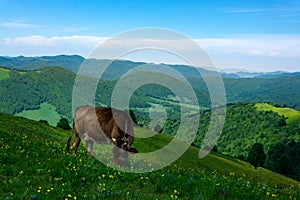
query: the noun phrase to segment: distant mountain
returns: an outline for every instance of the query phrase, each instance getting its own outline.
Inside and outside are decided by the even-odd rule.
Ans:
[[[26,57],[22,56],[14,57],[0,57],[0,66],[8,68],[14,68],[20,70],[31,70],[38,69],[50,66],[59,66],[73,72],[77,72],[77,71],[84,59],[83,57],[76,55],[58,55],[56,56],[52,56],[30,57]]]
[[[226,72],[222,72],[222,77],[225,78],[273,78],[285,76],[295,76],[300,75],[300,72],[286,72],[282,71],[268,72],[254,72],[240,71],[236,71],[238,72],[230,73]]]
[[[24,56],[12,57],[8,57],[0,56],[0,66],[8,68],[14,68],[20,70],[29,70],[38,69],[51,66],[59,66],[63,68],[72,72],[76,73],[82,64],[91,66],[104,67],[110,64],[102,78],[108,80],[116,80],[120,78],[123,74],[132,69],[138,66],[148,64],[150,63],[127,61],[129,60],[113,60],[115,61],[104,59],[86,59],[80,56],[76,55],[58,55],[56,56],[25,57]],[[245,70],[230,69],[228,70],[219,70],[222,77],[225,78],[272,78],[284,76],[295,76],[300,75],[300,72],[285,72],[281,71],[271,72],[253,72]],[[168,66],[174,69],[179,72],[186,77],[197,78],[202,75],[203,76],[218,76],[219,72],[207,70],[198,65],[197,70],[193,67],[186,65],[150,64],[154,67]]]
[[[196,69],[193,67],[185,65],[176,65],[156,64],[152,64],[141,62],[136,62],[125,60],[118,60],[96,59],[86,59],[80,56],[76,55],[59,55],[55,56],[28,57],[21,56],[15,57],[0,57],[0,66],[8,68],[14,68],[18,70],[30,70],[39,69],[47,67],[58,66],[70,71],[76,73],[81,66],[97,66],[97,68],[101,69],[101,67],[108,67],[103,75],[100,79],[111,80],[117,80],[124,74],[130,70],[138,66],[145,65],[153,65],[153,67],[157,67],[168,66],[174,69],[179,72],[186,77],[193,77],[197,78],[201,76],[216,76],[219,74],[217,72],[208,70],[201,68]]]
[[[16,97],[24,93],[24,97],[29,96],[22,91],[16,93],[16,89],[26,87],[22,82],[26,81],[28,88],[23,91],[30,91],[34,88],[38,87],[36,90],[43,94],[40,89],[47,85],[51,85],[51,89],[47,87],[43,90],[48,91],[48,95],[42,97],[33,107],[38,107],[40,103],[53,96],[53,99],[59,99],[56,93],[61,90],[57,88],[57,84],[64,88],[69,88],[69,92],[72,92],[73,82],[77,71],[83,62],[87,65],[96,66],[100,68],[110,64],[101,78],[103,80],[107,80],[109,85],[104,88],[113,88],[117,80],[128,71],[140,65],[149,65],[153,68],[160,68],[166,64],[149,64],[141,62],[135,62],[124,60],[117,60],[113,61],[109,60],[83,59],[85,58],[75,55],[72,56],[62,55],[56,56],[26,57],[22,56],[10,58],[8,57],[0,57],[0,65],[9,68],[15,68],[19,70],[27,70],[26,76],[18,76],[18,73],[13,70],[10,72],[9,79],[3,80],[0,88],[2,99],[5,104],[10,101],[7,95],[12,94],[9,96],[17,101],[9,103],[13,105],[18,105],[18,110],[13,106],[9,109],[9,106],[5,108],[10,110],[9,113],[15,113],[23,109],[31,109],[31,106],[27,107],[23,98]],[[245,102],[270,102],[281,105],[285,103],[294,108],[300,111],[300,95],[299,91],[300,79],[300,72],[290,73],[282,72],[264,73],[242,72],[236,72],[232,77],[223,79],[225,87],[228,103]],[[210,107],[210,96],[205,81],[199,77],[203,75],[213,78],[219,74],[215,71],[211,71],[200,68],[197,69],[186,65],[167,65],[186,77],[189,81],[194,89],[203,107]],[[155,91],[160,97],[170,93],[164,90]],[[43,68],[47,70],[41,70],[42,74],[32,72],[31,69],[39,69]],[[110,99],[106,98],[102,101],[106,106]],[[147,96],[147,90],[144,88],[142,92],[143,96]],[[141,102],[145,105],[146,103],[142,101],[140,95],[136,102]],[[8,72],[4,70],[0,73],[4,73],[3,77],[7,77]],[[65,70],[61,68],[46,67],[47,66],[62,66]],[[42,83],[42,85],[35,85],[35,79]],[[70,82],[61,85],[66,79]],[[111,91],[105,91],[108,97]],[[41,96],[34,91],[35,96]],[[64,91],[61,93],[72,95]],[[46,74],[50,72],[57,75]],[[51,77],[51,81],[46,79]],[[241,78],[243,77],[252,77],[250,78]],[[153,91],[148,88],[148,91]]]

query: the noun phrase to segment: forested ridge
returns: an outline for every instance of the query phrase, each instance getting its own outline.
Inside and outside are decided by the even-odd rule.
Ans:
[[[72,94],[73,86],[76,75],[69,71],[59,67],[48,67],[38,70],[20,71],[13,69],[9,69],[9,78],[0,79],[0,90],[1,94],[0,101],[1,106],[0,111],[10,113],[17,113],[23,110],[29,110],[38,108],[41,103],[46,102],[52,104],[56,107],[59,114],[71,117],[70,105]],[[267,79],[230,79],[223,79],[224,81],[228,103],[247,102],[270,102],[282,105],[286,103],[288,106],[299,110],[300,106],[300,95],[298,86],[300,85],[300,76],[292,76],[288,77],[283,77]],[[149,107],[148,102],[153,102],[150,97],[160,98],[164,99],[171,100],[170,96],[174,95],[170,90],[162,86],[155,84],[150,84],[144,86],[137,90],[131,100],[132,107]],[[193,88],[199,100],[200,106],[210,108],[210,97],[205,82],[201,79],[187,77]],[[100,80],[96,96],[96,101],[100,102],[105,105],[110,105],[110,97],[116,83],[116,81],[108,80]]]
[[[299,180],[300,174],[300,127],[295,124],[286,124],[286,118],[273,111],[260,111],[256,109],[254,103],[239,103],[234,105],[228,105],[226,113],[226,119],[222,133],[215,147],[218,152],[233,157],[240,158],[247,161],[248,154],[252,146],[256,143],[262,144],[267,157],[264,166],[275,171],[288,175]],[[208,124],[210,120],[210,112],[207,112],[202,115],[199,133],[194,143],[196,146],[200,146],[202,137],[206,133]]]

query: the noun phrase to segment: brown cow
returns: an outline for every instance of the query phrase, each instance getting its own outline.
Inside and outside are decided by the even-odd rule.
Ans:
[[[102,107],[82,106],[77,109],[74,113],[73,126],[70,136],[67,143],[66,151],[69,151],[70,147],[70,142],[73,134],[73,132],[75,136],[73,142],[73,155],[75,155],[81,140],[82,139],[86,141],[86,147],[88,152],[92,157],[92,147],[94,142],[102,144],[106,144],[110,143],[114,144],[113,153],[113,162],[120,164],[124,163],[128,156],[128,152],[137,153],[138,151],[134,148],[130,148],[134,140],[133,123],[130,118],[128,114],[124,111],[117,110],[115,109]]]

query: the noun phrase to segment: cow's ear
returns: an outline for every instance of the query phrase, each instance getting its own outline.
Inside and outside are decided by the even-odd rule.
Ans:
[[[132,153],[138,153],[138,150],[134,148],[130,148],[128,151]]]

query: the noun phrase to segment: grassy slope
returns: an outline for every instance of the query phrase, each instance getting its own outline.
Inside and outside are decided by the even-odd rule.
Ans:
[[[81,144],[77,157],[64,153],[64,149],[69,133],[54,127],[41,124],[35,121],[0,113],[0,198],[21,199],[76,199],[86,198],[91,199],[168,199],[177,197],[181,199],[226,199],[263,199],[288,199],[300,196],[300,183],[288,178],[264,169],[255,170],[247,163],[234,159],[230,159],[214,154],[210,154],[202,160],[198,159],[198,149],[191,146],[183,156],[169,167],[150,173],[133,174],[120,172],[107,167],[96,160],[90,159]],[[134,146],[142,152],[154,151],[169,142],[170,138],[159,134],[147,139],[136,139]],[[147,130],[137,128],[135,134],[148,134]]]
[[[176,161],[176,164],[182,168],[189,168],[191,167],[196,168],[198,167],[205,170],[210,171],[217,171],[226,174],[234,173],[240,176],[246,176],[250,179],[257,181],[265,182],[271,184],[288,184],[291,179],[266,169],[260,168],[256,170],[248,163],[244,161],[238,159],[226,157],[226,156],[212,152],[202,159],[198,159],[199,148],[191,146],[183,155],[180,159]],[[139,129],[135,129],[136,135],[137,137],[133,146],[141,150],[142,153],[149,152],[157,150],[167,144],[172,138],[162,134],[157,134],[150,138],[138,138],[139,135],[144,134],[154,135],[156,133],[145,129]]]
[[[0,80],[1,80],[9,78],[9,69],[1,68],[0,66]]]
[[[296,125],[300,126],[300,111],[295,110],[290,108],[281,108],[275,107],[267,103],[258,103],[254,106],[258,109],[257,110],[271,111],[276,112],[280,115],[282,115],[286,117],[287,118],[286,122],[289,124],[298,124]]]
[[[50,125],[56,126],[57,123],[60,119],[61,118],[59,114],[55,111],[55,107],[48,103],[43,103],[40,105],[40,109],[36,110],[31,110],[23,111],[20,113],[15,114],[18,116],[24,117],[38,121],[41,120],[47,120]]]

